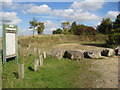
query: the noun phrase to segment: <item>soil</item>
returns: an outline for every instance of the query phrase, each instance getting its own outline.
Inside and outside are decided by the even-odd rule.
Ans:
[[[102,59],[94,60],[94,58],[92,63],[90,64],[93,66],[88,69],[91,70],[99,72],[101,75],[93,82],[93,86],[91,87],[96,88],[118,88],[118,59],[120,59],[120,57],[116,56],[112,56],[114,57],[105,57]],[[58,48],[62,50],[62,49],[67,50],[101,50],[105,49],[105,47],[101,47],[100,45],[89,44],[83,45],[75,43],[72,43],[68,44],[61,44],[54,47],[52,48]]]

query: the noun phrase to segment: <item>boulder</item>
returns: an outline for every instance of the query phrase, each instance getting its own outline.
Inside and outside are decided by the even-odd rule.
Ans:
[[[99,51],[85,51],[84,53],[84,57],[87,58],[101,58],[101,52]]]
[[[120,46],[116,48],[115,51],[116,55],[120,55]]]
[[[52,56],[58,59],[59,59],[63,58],[65,50],[64,52],[64,50],[56,49],[58,48],[54,49],[53,49],[50,54]]]
[[[84,58],[84,55],[82,50],[76,51],[78,50],[67,50],[66,52],[65,50],[64,56],[65,58],[74,59],[79,59]]]
[[[108,49],[104,49],[101,53],[102,56],[113,56],[115,53],[114,49],[112,49],[106,48]]]

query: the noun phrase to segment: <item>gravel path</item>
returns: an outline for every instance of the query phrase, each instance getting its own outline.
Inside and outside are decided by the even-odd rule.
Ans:
[[[89,70],[93,70],[99,72],[101,74],[95,82],[94,80],[93,87],[94,88],[118,88],[118,59],[119,59],[120,59],[120,56],[119,58],[117,57],[119,56],[115,56],[113,57],[104,57],[104,59],[94,60],[93,59],[92,67],[89,68]],[[71,43],[69,44],[61,44],[54,47],[54,48],[58,48],[62,50],[62,49],[67,50],[74,50],[72,49],[77,50],[94,50],[92,49],[97,50],[102,50],[106,48],[102,47],[101,47],[89,45],[82,45],[75,43]],[[119,72],[120,74],[120,71]]]
[[[110,57],[105,59],[97,60],[92,63],[95,67],[91,67],[90,69],[98,72],[102,74],[101,75],[94,83],[94,85],[95,87],[93,88],[118,88],[118,57],[116,56],[114,57]]]

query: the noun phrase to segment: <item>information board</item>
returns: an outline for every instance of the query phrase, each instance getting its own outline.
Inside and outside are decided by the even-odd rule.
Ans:
[[[15,57],[15,58],[18,63],[18,58],[17,45],[17,30],[18,32],[17,27],[16,25],[9,25],[3,24],[3,63],[4,63],[7,61],[5,60],[13,57]]]
[[[6,33],[6,56],[10,56],[13,55],[13,57],[16,53],[16,45],[15,47],[16,43],[15,45],[16,42],[15,37],[16,39],[15,34],[16,33]]]

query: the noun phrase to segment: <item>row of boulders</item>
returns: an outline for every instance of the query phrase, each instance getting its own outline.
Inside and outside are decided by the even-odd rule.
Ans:
[[[103,56],[107,56],[108,57],[116,55],[120,55],[120,47],[117,47],[114,51],[114,49],[107,48],[103,50],[65,50],[55,49],[53,50],[51,55],[59,59],[60,59],[64,57],[65,58],[74,59],[89,58],[101,58]]]

